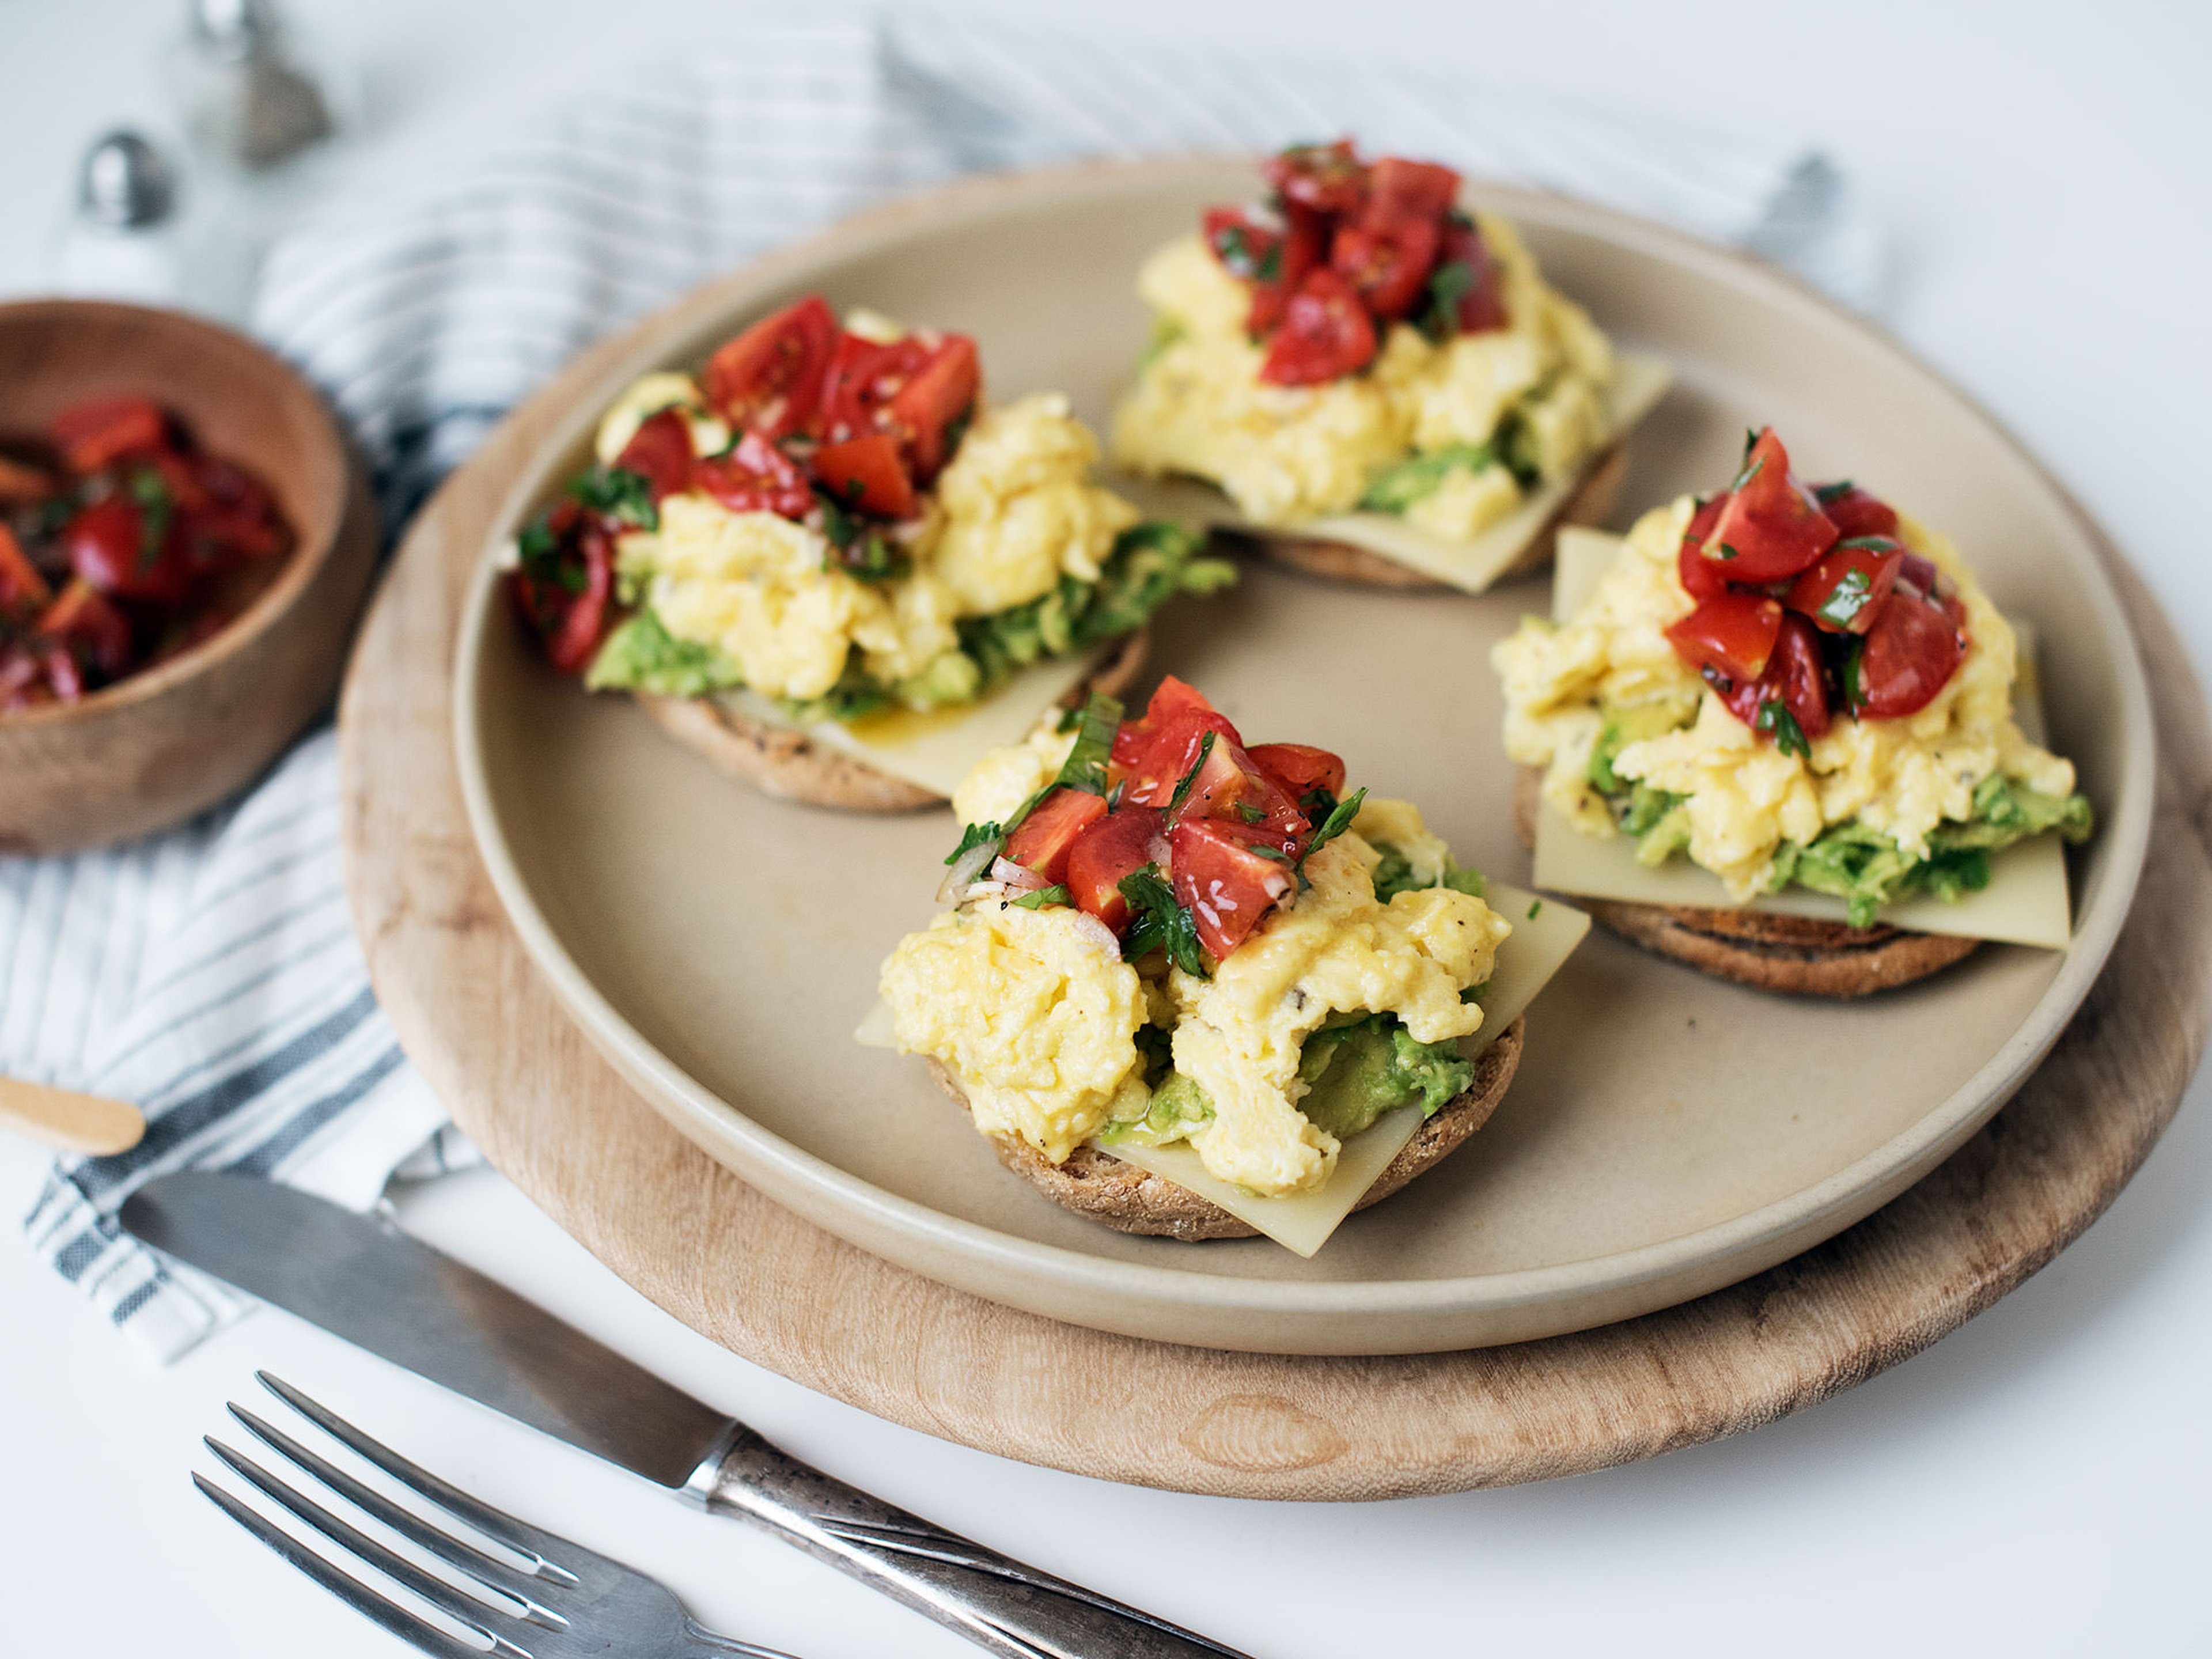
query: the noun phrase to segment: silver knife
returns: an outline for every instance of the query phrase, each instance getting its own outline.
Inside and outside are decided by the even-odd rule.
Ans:
[[[742,1424],[693,1399],[499,1284],[378,1219],[258,1178],[193,1170],[154,1179],[120,1209],[122,1226],[145,1243],[461,1395],[638,1474],[712,1511],[745,1518],[1007,1659],[1246,1659],[1233,1650],[1006,1557],[887,1504],[789,1457]]]

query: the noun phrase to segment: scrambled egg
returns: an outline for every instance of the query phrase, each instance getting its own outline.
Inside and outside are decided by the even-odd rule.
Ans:
[[[829,542],[816,530],[768,513],[734,513],[701,491],[664,498],[658,531],[627,533],[619,543],[620,570],[676,639],[714,647],[736,664],[745,684],[765,695],[802,701],[824,696],[839,682],[855,649],[866,672],[889,685],[917,679],[957,648],[957,619],[1004,611],[1048,593],[1064,574],[1094,580],[1116,537],[1140,516],[1131,503],[1087,481],[1098,447],[1058,394],[1040,394],[980,414],[938,481],[925,515],[898,535],[910,572],[883,581],[864,581],[835,567]],[[643,376],[604,416],[595,448],[603,460],[617,454],[641,422],[660,408],[684,408],[699,453],[719,452],[731,438],[688,377],[665,373]]]
[[[1401,892],[1386,905],[1376,901],[1370,876],[1381,856],[1369,836],[1399,848],[1417,871],[1443,879],[1449,854],[1409,802],[1370,799],[1351,830],[1315,854],[1306,867],[1313,886],[1272,916],[1206,980],[1150,959],[1139,968],[1109,953],[1097,927],[1065,906],[1031,911],[990,900],[939,915],[928,929],[903,939],[884,965],[881,985],[901,1050],[933,1055],[956,1074],[985,1133],[1017,1133],[1056,1163],[1109,1121],[1140,1118],[1150,1100],[1135,1034],[1147,1023],[1170,1030],[1175,1069],[1207,1091],[1214,1116],[1190,1128],[1189,1139],[1211,1173],[1266,1195],[1315,1189],[1334,1170],[1340,1143],[1297,1111],[1303,1043],[1334,1013],[1391,1012],[1424,1043],[1467,1036],[1480,1028],[1482,1011],[1460,994],[1487,980],[1510,926],[1480,899],[1445,887]],[[997,817],[1023,799],[1059,763],[1036,738],[982,762],[955,800],[964,822]]]
[[[1243,331],[1249,294],[1194,234],[1160,248],[1139,272],[1139,293],[1155,310],[1165,337],[1115,414],[1111,444],[1115,464],[1143,475],[1192,474],[1217,483],[1252,521],[1282,525],[1355,509],[1377,472],[1411,456],[1492,444],[1510,415],[1517,422],[1520,452],[1547,481],[1565,475],[1607,439],[1606,391],[1613,378],[1611,347],[1584,312],[1545,283],[1518,234],[1505,221],[1479,215],[1482,235],[1500,274],[1510,326],[1433,343],[1410,323],[1391,324],[1369,368],[1320,386],[1271,386],[1257,378],[1265,350]],[[1405,514],[1416,526],[1445,539],[1468,540],[1511,512],[1522,497],[1518,483],[1500,459],[1480,468],[1454,468],[1441,488],[1415,501]]]
[[[1929,833],[1943,820],[1970,820],[1976,786],[1996,773],[2062,796],[2074,789],[2072,764],[2028,742],[2012,717],[2011,689],[2017,674],[2015,637],[1948,538],[1900,514],[1899,538],[1949,576],[1965,608],[1969,646],[1957,672],[1926,708],[1904,719],[1861,721],[1839,713],[1805,758],[1783,753],[1734,717],[1665,641],[1664,629],[1694,607],[1676,575],[1677,549],[1695,504],[1687,496],[1640,518],[1617,561],[1576,616],[1562,627],[1531,617],[1492,653],[1506,695],[1505,747],[1514,761],[1547,768],[1543,795],[1589,835],[1616,834],[1611,817],[1585,772],[1607,717],[1658,733],[1623,745],[1612,763],[1616,774],[1686,798],[1691,860],[1720,877],[1738,902],[1769,890],[1778,844],[1810,842],[1826,828],[1854,818],[1892,838],[1906,853],[1924,857]]]

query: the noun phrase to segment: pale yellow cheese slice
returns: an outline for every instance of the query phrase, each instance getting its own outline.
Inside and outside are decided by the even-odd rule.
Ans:
[[[1261,536],[1272,533],[1316,537],[1370,550],[1447,585],[1471,592],[1483,592],[1516,562],[1539,532],[1583,481],[1586,467],[1533,493],[1510,514],[1468,542],[1448,541],[1420,532],[1398,515],[1363,511],[1278,526],[1261,526],[1243,518],[1225,494],[1191,480],[1116,482],[1158,515],[1200,520],[1214,526]],[[1608,441],[1629,431],[1656,404],[1672,382],[1672,369],[1663,359],[1625,351],[1615,356],[1615,377],[1607,394]]]
[[[1389,1112],[1345,1142],[1330,1179],[1316,1191],[1277,1197],[1261,1197],[1207,1173],[1196,1151],[1182,1141],[1157,1147],[1116,1146],[1102,1148],[1112,1155],[1195,1192],[1303,1257],[1314,1256],[1421,1125],[1423,1115],[1416,1106]],[[1583,911],[1517,888],[1492,882],[1486,900],[1514,929],[1498,948],[1493,975],[1478,1000],[1486,1016],[1480,1030],[1461,1045],[1471,1058],[1513,1021],[1552,978],[1588,932],[1590,920]]]
[[[1539,887],[1582,896],[1651,904],[1752,910],[1846,922],[1849,906],[1841,899],[1794,886],[1737,907],[1716,875],[1678,856],[1655,868],[1638,863],[1631,838],[1588,836],[1548,802],[1539,811],[1533,877]],[[1883,909],[1881,921],[1909,930],[2062,949],[2070,939],[2070,904],[2063,846],[2057,836],[2047,834],[2022,842],[1993,857],[1990,884],[1952,903],[1927,895]],[[1561,535],[1554,576],[1553,620],[1563,623],[1578,609],[1625,544],[1620,538],[1578,529]],[[2014,689],[2015,718],[2030,741],[2045,741],[2045,722],[2033,664],[2035,641],[2032,625],[2014,617],[2021,671]]]
[[[989,696],[975,703],[932,712],[890,711],[848,724],[827,720],[801,728],[811,739],[950,799],[961,781],[989,750],[1024,742],[1042,715],[1092,672],[1110,646],[1071,657],[1043,659],[1020,671]],[[747,690],[720,694],[726,703],[751,718],[787,727],[793,724],[775,702]]]

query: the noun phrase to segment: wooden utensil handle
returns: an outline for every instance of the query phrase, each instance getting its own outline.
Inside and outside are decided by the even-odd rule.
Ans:
[[[135,1146],[143,1136],[146,1121],[137,1108],[129,1103],[0,1077],[0,1126],[59,1148],[94,1156],[109,1156]]]

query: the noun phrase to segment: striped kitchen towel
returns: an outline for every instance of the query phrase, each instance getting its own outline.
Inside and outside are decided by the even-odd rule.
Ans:
[[[736,38],[653,54],[557,100],[491,104],[441,146],[439,164],[367,183],[280,240],[264,267],[253,326],[325,390],[371,458],[388,523],[396,526],[507,410],[581,346],[714,275],[878,198],[973,172],[1098,155],[1271,149],[1293,138],[1357,132],[1365,143],[1621,206],[1766,253],[1853,304],[1871,304],[1880,271],[1878,241],[1836,172],[1816,152],[1490,84],[1433,64],[1195,48],[1024,21],[964,19],[900,9],[895,19],[816,13],[801,21],[763,15]],[[366,1206],[398,1170],[435,1170],[467,1154],[375,1007],[339,884],[335,744],[327,729],[307,739],[245,799],[179,831],[123,849],[55,860],[0,860],[0,1072],[136,1098],[151,1120],[146,1143],[118,1158],[59,1160],[28,1221],[33,1243],[149,1355],[170,1357],[239,1311],[240,1300],[121,1238],[112,1212],[149,1176],[187,1165],[244,1168]]]

